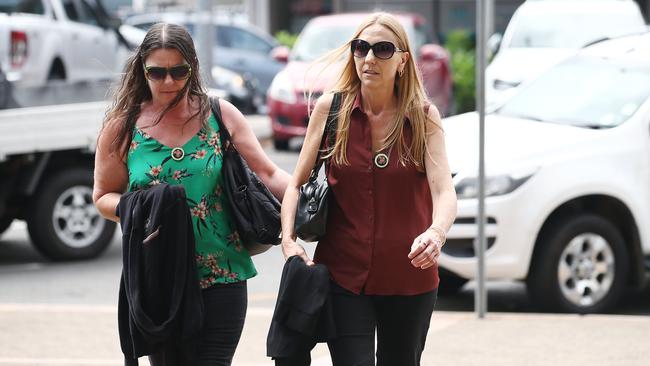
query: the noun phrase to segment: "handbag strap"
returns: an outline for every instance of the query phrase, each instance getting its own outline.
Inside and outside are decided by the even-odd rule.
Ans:
[[[327,119],[314,166],[310,175],[309,180],[313,182],[317,179],[317,177],[323,162],[321,155],[327,137],[328,146],[332,147],[335,142],[338,118],[338,113],[340,109],[341,99],[341,93],[339,92],[334,93],[332,102]],[[325,167],[327,175],[328,165],[326,163]]]
[[[231,138],[230,134],[222,120],[222,115],[219,101],[219,97],[209,97],[212,112],[215,116],[215,118],[219,126],[221,143],[223,149],[225,150],[227,146],[231,146]]]

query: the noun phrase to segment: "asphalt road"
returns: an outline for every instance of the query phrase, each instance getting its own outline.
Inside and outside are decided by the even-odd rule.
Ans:
[[[118,286],[121,268],[121,244],[117,235],[108,250],[97,259],[79,262],[51,263],[41,256],[31,247],[24,223],[16,221],[12,226],[0,239],[0,303],[103,305],[116,305]],[[272,308],[279,283],[283,260],[280,248],[273,248],[267,252],[253,258],[260,274],[249,282],[250,307]],[[541,311],[528,298],[523,284],[509,281],[488,283],[488,310],[502,312],[536,312]],[[441,296],[435,308],[441,311],[473,311],[474,303],[474,283],[470,282],[458,294]],[[640,315],[650,315],[650,289],[640,292],[629,291],[616,312],[617,314]],[[292,172],[298,156],[295,152],[277,152],[265,142],[267,154],[283,169]],[[314,244],[305,244],[306,250],[313,252]]]

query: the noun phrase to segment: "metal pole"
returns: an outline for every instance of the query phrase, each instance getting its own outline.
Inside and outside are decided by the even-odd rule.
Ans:
[[[479,147],[478,198],[478,238],[475,244],[475,251],[478,260],[477,269],[477,286],[475,292],[475,311],[478,318],[484,318],[487,310],[487,299],[485,285],[485,252],[486,248],[485,227],[485,166],[484,155],[485,125],[485,84],[486,50],[486,11],[485,0],[476,0],[477,7],[476,18],[476,101],[479,118]]]
[[[198,13],[196,40],[197,50],[201,71],[202,69],[201,75],[207,87],[212,87],[212,76],[211,72],[213,64],[212,56],[214,40],[215,27],[213,25],[212,0],[197,0],[197,15]]]

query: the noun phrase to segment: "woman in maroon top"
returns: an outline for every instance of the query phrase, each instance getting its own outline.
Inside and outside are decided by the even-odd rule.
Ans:
[[[428,101],[410,50],[406,32],[396,18],[386,13],[376,13],[367,18],[359,27],[352,40],[328,56],[333,63],[345,56],[346,62],[332,91],[340,93],[342,98],[335,144],[328,149],[329,167],[328,182],[332,191],[326,236],[318,243],[314,261],[328,266],[332,280],[332,297],[337,338],[328,344],[334,365],[375,365],[375,330],[378,343],[376,353],[378,365],[419,365],[436,297],[438,282],[437,259],[456,214],[456,197],[448,165],[439,113]],[[314,164],[334,93],[327,93],[317,100],[298,163],[284,197],[282,209],[283,240],[282,247],[285,258],[298,254],[307,264],[314,264],[296,241],[294,223],[299,187],[306,182]],[[309,349],[303,354],[277,364],[309,364]]]

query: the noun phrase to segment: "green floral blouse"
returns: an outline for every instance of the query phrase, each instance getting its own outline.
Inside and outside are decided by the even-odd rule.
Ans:
[[[208,128],[203,128],[179,149],[173,149],[162,144],[138,128],[135,128],[127,160],[129,176],[129,191],[146,188],[163,182],[173,185],[182,185],[185,189],[188,204],[191,213],[195,238],[197,266],[201,288],[206,288],[216,283],[231,283],[245,280],[256,275],[256,270],[250,256],[244,247],[242,242],[231,218],[230,207],[223,188],[222,164],[223,158],[218,124],[212,114],[208,121]]]

